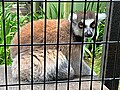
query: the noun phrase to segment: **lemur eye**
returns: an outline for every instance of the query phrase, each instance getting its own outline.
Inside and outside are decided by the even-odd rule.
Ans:
[[[85,27],[85,25],[81,22],[79,22],[78,27],[81,29]]]
[[[90,25],[91,28],[95,28],[96,25],[94,20]]]

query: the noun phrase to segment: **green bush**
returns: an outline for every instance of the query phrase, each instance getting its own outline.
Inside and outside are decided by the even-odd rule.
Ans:
[[[3,26],[5,26],[5,32],[6,44],[10,44],[13,37],[15,33],[15,31],[16,33],[18,29],[17,26],[18,23],[17,18],[17,13],[13,12],[10,11],[12,10],[10,10],[13,4],[14,3],[7,3],[3,4],[5,5],[4,9],[5,13],[4,11],[4,15],[3,17],[2,8],[2,3],[0,3],[0,8],[1,6],[0,13],[0,19],[1,17],[0,22],[0,46],[1,44],[0,49],[0,65],[5,64],[5,59],[8,65],[10,65],[12,64],[12,61],[10,57],[10,47],[8,46],[6,46],[6,56],[5,58],[4,48],[3,44],[4,46],[4,31]],[[27,15],[23,16],[19,16],[19,25],[22,26],[31,20],[30,14],[32,14],[30,13]],[[37,13],[34,13],[33,16],[33,20],[37,20],[43,18],[43,14],[41,15]],[[3,20],[5,20],[5,25],[3,25]]]
[[[16,14],[9,11],[11,10],[9,10],[12,6],[12,4],[7,4],[6,2],[4,9],[5,12],[3,17],[2,8],[0,10],[0,19],[1,17],[0,22],[0,44],[3,45],[4,43],[4,33],[3,24],[3,20],[5,20],[5,34],[6,38],[5,36],[6,40],[6,44],[10,44],[12,38],[15,32],[17,27],[16,23],[17,21],[16,22],[17,18],[16,20]],[[0,65],[5,63],[5,59],[8,65],[11,64],[10,53],[10,49],[8,45],[6,48],[6,58],[5,55],[4,50],[4,46],[0,46]],[[2,4],[0,2],[0,8]]]

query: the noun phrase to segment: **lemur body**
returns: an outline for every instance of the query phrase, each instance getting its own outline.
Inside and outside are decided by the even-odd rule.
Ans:
[[[44,54],[44,45],[41,45],[37,46],[33,46],[33,81],[43,81],[44,79],[44,74],[45,72],[46,80],[55,80],[56,78],[56,72],[57,48],[58,48],[57,45],[46,45],[46,70],[44,73],[44,59],[45,61]],[[71,45],[71,51],[69,51],[69,45],[59,45],[58,58],[58,78],[56,79],[67,79],[68,77],[69,63],[70,61],[70,78],[72,78],[75,76],[79,76],[80,74],[80,61],[82,57],[81,54],[81,45]],[[21,80],[30,81],[31,81],[31,51],[32,53],[30,46],[20,46],[20,76]],[[46,43],[57,43],[58,21],[59,20],[47,20],[46,27]],[[70,17],[69,15],[69,20],[65,19],[61,19],[60,21],[59,34],[59,43],[63,43],[70,42]],[[36,44],[43,43],[44,43],[44,20],[38,20],[33,22],[33,43],[38,43]],[[74,22],[72,22],[72,29],[71,38],[71,42],[80,42],[82,38],[83,23],[82,22],[78,22],[79,20],[79,17],[75,18],[77,16],[73,15]],[[20,29],[20,44],[31,44],[31,23],[29,23],[25,25]],[[17,46],[12,47],[11,45],[11,56],[13,60],[12,67],[12,72],[13,78],[18,78],[18,46]],[[82,64],[82,75],[90,75],[91,73],[90,74],[91,71],[87,64],[86,64],[83,59]],[[16,33],[11,43],[14,44],[18,44],[18,33]],[[91,36],[93,36],[93,34],[90,29],[86,29],[85,35],[84,37]],[[89,17],[91,16],[89,15],[93,13],[87,13],[86,15],[86,19],[93,19],[93,17]],[[92,20],[93,24],[90,25],[92,26],[94,23]],[[81,29],[79,32],[78,28]],[[90,30],[90,33],[87,31]],[[69,52],[70,54],[70,59],[69,56]],[[76,14],[79,15],[79,14],[80,13]],[[81,21],[82,19],[82,18],[80,19]]]
[[[31,56],[30,52],[31,52],[30,46],[20,46],[20,52],[21,70],[21,79],[24,78],[24,74],[22,77],[22,73],[24,73],[29,74],[30,72],[29,73],[25,71],[32,69],[30,67]],[[62,75],[59,77],[63,77],[63,79],[67,78],[68,69],[69,51],[69,45],[59,45],[59,51],[58,61],[61,61],[58,68],[62,68],[63,67],[64,74],[59,73]],[[46,31],[46,43],[55,43],[57,44],[57,20],[47,20]],[[42,68],[42,72],[43,74],[41,76],[39,75],[41,72],[36,71],[39,73],[37,77],[43,78],[44,77],[43,73],[44,75],[44,56],[43,57],[44,51],[44,46],[33,46],[34,48],[33,52],[35,57],[37,57],[38,58],[34,58],[34,69],[37,64],[38,68],[38,69]],[[34,29],[33,34],[33,42],[36,43],[44,43],[44,21],[42,20],[37,20],[39,21],[34,21],[33,24]],[[57,45],[47,45],[46,47],[47,57],[49,57],[50,58],[46,58],[46,62],[50,62],[45,66],[48,67],[49,67],[48,70],[54,71],[54,73],[56,73],[55,71],[56,67],[53,68],[53,66],[56,66],[56,61],[57,53],[55,53],[54,54],[54,56],[52,55],[54,57],[50,57],[52,56],[50,55],[54,53],[52,52],[56,52],[57,46]],[[69,23],[68,20],[61,20],[60,24],[59,39],[59,43],[61,43],[70,42],[70,38],[69,25],[68,27]],[[30,23],[28,23],[20,29],[20,44],[30,44],[31,40]],[[13,65],[12,63],[13,71],[13,76],[15,76],[16,77],[18,69],[17,65],[18,57],[18,48],[16,45],[15,47],[11,47],[11,56],[13,59]],[[76,58],[79,59],[80,57],[80,45],[71,45],[71,64],[72,62],[73,61],[77,61],[75,60]],[[16,34],[12,41],[12,44],[18,44],[18,39],[17,32]],[[74,74],[74,71],[72,67],[71,70],[71,78]],[[64,60],[60,59],[59,59],[63,54],[65,58]],[[73,36],[71,39],[73,43]],[[48,75],[48,80],[52,79],[51,78],[50,79]],[[43,64],[39,65],[40,62]],[[55,74],[54,74],[54,78],[56,77]],[[30,62],[28,63],[26,65],[26,62]],[[35,62],[39,62],[39,63],[35,63]],[[25,77],[27,79],[28,76]],[[49,72],[45,72],[48,73],[50,73]],[[52,75],[53,72],[51,72]],[[66,76],[63,75],[66,74]],[[62,54],[60,55],[61,52]],[[42,53],[42,57],[41,55]],[[46,70],[47,71],[47,67]],[[35,75],[35,73],[33,74]],[[45,76],[47,77],[47,75]],[[47,80],[47,78],[45,79]],[[38,53],[35,53],[36,52]],[[75,56],[72,56],[73,55]],[[55,70],[52,70],[53,69]]]

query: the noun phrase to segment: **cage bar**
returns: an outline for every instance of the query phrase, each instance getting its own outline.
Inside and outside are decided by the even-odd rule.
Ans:
[[[34,68],[33,61],[34,63],[33,56],[33,49],[34,51],[33,46],[33,34],[34,30],[33,27],[34,29],[33,23],[34,25],[33,20],[33,0],[31,0],[31,47],[30,45],[31,49],[31,64],[30,62],[31,66],[31,90],[33,90],[33,71],[34,73],[33,68]]]
[[[70,12],[71,12],[71,18],[70,19],[71,20],[71,23],[70,23],[70,39],[69,39],[70,44],[69,44],[69,57],[68,60],[70,61],[68,62],[68,81],[67,81],[67,90],[69,90],[70,62],[71,60],[70,60],[70,57],[71,57],[71,33],[72,33],[72,22],[73,21],[72,18],[73,18],[73,5],[74,5],[74,3],[73,0],[72,1],[70,4],[71,5],[71,8],[70,9],[72,10]],[[69,7],[70,7],[70,6]]]
[[[57,22],[58,20],[57,25],[57,53],[56,58],[57,56],[56,63],[56,85],[55,89],[58,90],[58,63],[59,51],[59,37],[60,25],[60,0],[59,1],[57,4],[58,4],[58,15],[57,20],[58,18]]]
[[[119,26],[120,12],[119,6],[120,8],[120,2],[112,2],[112,4],[110,4],[111,10],[112,13],[110,14],[109,12],[110,16],[110,19],[109,24],[108,22],[106,26],[109,26],[109,31],[108,38],[104,39],[104,40],[108,39],[108,41],[118,41],[115,43],[108,44],[107,42],[108,46],[107,45],[108,49],[106,49],[106,51],[103,51],[103,56],[105,53],[105,52],[107,53],[106,57],[106,61],[102,62],[106,65],[102,66],[103,67],[105,68],[105,78],[114,78],[111,80],[105,80],[105,85],[111,90],[118,90],[119,78],[118,80],[114,79],[120,76],[120,56],[118,54],[120,53],[120,49],[119,46],[120,48],[119,40],[120,36],[119,33],[119,29],[118,29],[120,25]],[[105,34],[107,34],[106,31],[108,29],[105,29]],[[116,67],[118,68],[115,68]]]
[[[80,70],[79,83],[79,90],[81,90],[81,81],[82,73],[81,75],[82,71],[82,64],[84,53],[83,54],[84,44],[85,46],[84,41],[84,27],[82,33],[83,33],[82,36],[83,38],[82,42],[81,53],[80,66]],[[87,4],[87,0],[85,0],[84,9],[84,18],[83,23],[85,26],[85,19],[87,8],[86,9]]]
[[[102,68],[101,66],[101,75],[102,81],[101,90],[103,90],[104,79],[106,78],[104,78],[105,72],[106,67],[105,69],[106,65],[106,58],[108,47],[108,42],[107,44],[108,40],[109,28],[110,21],[109,23],[110,19],[111,13],[112,2],[109,2],[108,5],[107,10],[108,8],[108,13],[107,14],[108,16],[106,21],[108,25],[107,24],[105,28],[105,32],[104,39],[102,40],[106,40],[106,44],[105,42],[103,49],[104,51],[102,52],[104,52],[102,56],[102,60],[104,57],[104,59],[101,64]],[[104,55],[104,56],[103,57],[103,55]]]
[[[44,18],[44,90],[46,89],[46,49],[47,51],[46,46],[46,29],[47,17],[47,1],[45,0],[44,5],[45,5],[44,10],[45,13]]]
[[[7,70],[7,62],[6,55],[7,57],[6,52],[6,35],[5,22],[5,13],[4,15],[5,11],[5,10],[4,6],[5,8],[4,3],[5,5],[4,0],[2,0],[2,10],[3,14],[2,18],[3,24],[2,22],[3,28],[4,40],[4,52],[5,64],[5,80],[6,86],[6,90],[8,90],[8,85],[7,87],[8,83]]]
[[[61,2],[60,0],[56,1],[58,5],[58,14],[57,21],[58,19],[57,28],[57,42],[53,43],[47,43],[46,39],[46,33],[47,13],[47,3],[51,1],[40,1],[43,2],[45,7],[44,8],[45,15],[44,16],[44,42],[42,43],[33,43],[34,26],[33,17],[33,2],[38,3],[34,1],[35,0],[30,1],[31,7],[31,15],[30,13],[31,19],[31,43],[29,44],[20,44],[20,36],[19,27],[20,29],[19,22],[19,5],[21,1],[17,0],[17,19],[18,41],[18,45],[16,45],[6,44],[6,36],[5,23],[4,12],[5,14],[4,5],[4,0],[2,2],[3,19],[2,17],[3,24],[4,36],[4,44],[0,44],[0,47],[4,47],[5,61],[5,67],[4,65],[5,71],[5,84],[1,84],[0,82],[0,90],[2,86],[3,87],[4,87],[8,90],[8,87],[12,87],[12,90],[14,87],[18,87],[19,90],[23,89],[23,87],[29,87],[30,85],[31,90],[36,90],[36,86],[43,87],[44,90],[53,90],[53,88],[56,90],[65,89],[67,86],[67,90],[71,90],[77,88],[78,90],[82,90],[85,86],[88,86],[89,90],[93,90],[94,85],[95,85],[99,88],[100,83],[97,86],[96,82],[98,81],[98,82],[102,81],[102,83],[100,89],[103,90],[103,89],[107,90],[104,85],[104,81],[105,81],[105,85],[110,89],[112,90],[116,90],[118,89],[118,85],[120,78],[120,59],[119,55],[120,51],[120,46],[119,42],[120,36],[119,26],[120,24],[116,21],[120,21],[120,12],[119,8],[120,6],[120,2],[110,2],[110,7],[109,11],[111,11],[113,12],[108,14],[108,22],[105,31],[106,32],[104,37],[107,36],[102,42],[96,42],[96,38],[94,38],[94,42],[83,42],[85,41],[79,42],[71,42],[72,24],[70,26],[70,38],[69,42],[61,43],[59,43],[59,39],[60,19],[60,14],[61,8],[60,10],[62,0]],[[79,79],[75,79],[71,80],[69,79],[70,71],[70,65],[71,49],[71,45],[82,45],[81,54],[81,56],[83,56],[83,45],[86,44],[92,44],[93,46],[93,54],[91,76],[86,76],[83,80],[81,75],[82,65],[82,58],[81,59],[79,65],[80,63],[80,74]],[[20,47],[22,46],[30,46],[31,48],[31,74],[31,82],[29,83],[24,83],[21,81],[20,80]],[[18,47],[18,71],[19,81],[15,83],[11,83],[9,84],[8,82],[9,72],[7,72],[7,66],[8,68],[8,69],[12,68],[10,66],[8,67],[6,61],[6,47],[9,46],[14,47],[14,46]],[[34,67],[33,62],[34,64],[33,56],[34,46],[44,46],[44,82],[33,82],[33,74],[34,70],[33,69]],[[57,46],[57,51],[56,58],[57,56],[56,63],[56,79],[53,81],[46,81],[46,56],[47,46],[50,46],[48,45],[53,45]],[[69,45],[69,50],[68,75],[68,79],[66,80],[59,81],[58,78],[58,66],[59,50],[59,46],[62,45]],[[102,44],[104,44],[104,48],[105,47],[103,55],[106,55],[101,59],[103,60],[101,68],[102,68],[101,72],[102,76],[102,78],[93,79],[94,57],[95,59],[95,46],[97,43]],[[73,0],[68,2],[71,3],[71,20],[72,22],[73,11],[74,2],[84,2],[84,25],[85,23],[86,7],[87,0],[83,1],[75,1]],[[96,23],[98,19],[99,4],[101,2],[98,0],[97,3],[97,8]],[[95,37],[97,33],[97,23],[96,25],[95,32]],[[42,90],[42,88],[39,88],[39,90]],[[1,72],[1,67],[0,66],[0,70]],[[73,88],[70,87],[74,86],[73,87]],[[67,1],[65,1],[66,2],[67,4]],[[84,37],[84,32],[83,35]],[[90,86],[89,84],[90,81]],[[84,87],[81,86],[83,85]],[[106,61],[107,59],[107,63]]]
[[[18,74],[19,80],[18,78],[19,82],[18,80],[19,86],[19,90],[21,90],[20,79],[20,37],[19,24],[19,1],[17,0],[17,27],[18,31],[17,29],[18,33]]]
[[[93,38],[93,43],[94,41],[93,46],[93,51],[92,55],[93,53],[92,61],[92,65],[91,76],[90,89],[91,90],[92,90],[93,84],[93,71],[94,67],[95,55],[95,45],[97,33],[97,28],[98,22],[98,18],[99,6],[99,2],[101,1],[98,0],[97,4],[97,8],[96,17],[95,15],[96,19],[95,32],[95,36]]]

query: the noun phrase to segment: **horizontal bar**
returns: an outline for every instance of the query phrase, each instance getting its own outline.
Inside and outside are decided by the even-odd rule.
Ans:
[[[82,44],[82,42],[71,42],[71,45],[77,45]],[[44,43],[34,43],[33,46],[40,46],[44,45]],[[118,43],[118,41],[108,41],[107,44],[113,44]],[[63,43],[59,43],[59,45],[70,45],[70,43],[69,42],[65,42]],[[100,42],[95,42],[95,44],[106,44],[106,41],[102,41]],[[18,44],[6,44],[6,46],[18,46]],[[19,44],[19,46],[31,46],[31,44]],[[83,42],[83,44],[94,44],[94,42]],[[46,45],[57,45],[57,43],[46,43]],[[0,46],[4,46],[4,44],[0,44]]]
[[[52,84],[56,82],[56,81],[49,81],[45,82],[45,84]],[[44,82],[34,82],[33,85],[44,84]],[[62,80],[63,81],[59,81],[56,83],[67,83],[68,81],[68,80]],[[86,80],[81,80],[81,82],[87,82],[92,80],[89,79],[84,79]],[[7,86],[18,86],[19,84],[8,84]],[[94,79],[91,81],[102,81],[102,78],[98,79]],[[69,80],[70,81],[69,82],[73,83],[71,82],[76,82],[76,83],[80,81],[78,80]],[[104,80],[113,80],[114,78],[105,78]],[[31,83],[23,83],[25,84],[21,84],[19,85],[31,85]],[[0,85],[0,87],[3,87],[7,85],[5,85]],[[119,80],[120,80],[120,78],[116,78],[114,79]]]
[[[32,0],[34,1],[28,0],[18,0],[20,1],[14,0],[4,0],[4,2],[84,2],[86,1],[84,0],[73,0],[75,1],[69,0],[60,0],[62,1],[56,0],[46,0],[48,1],[42,0]],[[109,1],[111,0],[100,0],[99,2],[113,2],[118,0]],[[97,2],[99,1],[97,0],[88,0],[85,2]],[[0,0],[1,1],[3,0]]]

